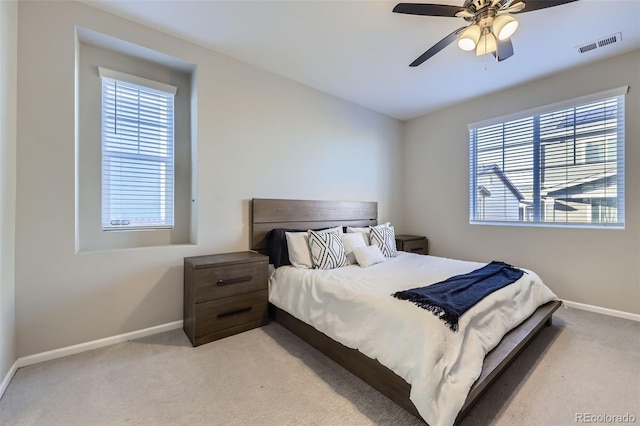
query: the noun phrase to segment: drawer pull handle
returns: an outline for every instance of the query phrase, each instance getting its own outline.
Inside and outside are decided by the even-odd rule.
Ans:
[[[241,277],[234,278],[228,279],[221,279],[217,281],[217,285],[220,286],[230,285],[248,281],[252,280],[252,276],[243,276]]]
[[[223,318],[231,316],[248,312],[252,310],[252,307],[247,307],[243,308],[223,313],[217,315],[217,318]]]
[[[418,248],[413,248],[412,247],[411,252],[416,252],[421,251],[424,249],[421,247],[416,247]]]

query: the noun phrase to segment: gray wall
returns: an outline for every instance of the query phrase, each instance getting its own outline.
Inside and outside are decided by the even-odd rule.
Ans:
[[[637,165],[640,155],[640,51],[634,51],[611,59],[564,72],[432,113],[406,122],[404,142],[405,187],[404,221],[408,231],[428,235],[431,254],[479,261],[501,260],[534,269],[561,299],[638,314],[640,309],[640,169]],[[578,229],[503,226],[469,225],[469,153],[467,124],[625,85],[631,86],[626,101],[626,230]]]
[[[19,2],[18,31],[18,93],[18,113],[16,269],[17,352],[20,357],[182,319],[182,257],[249,249],[249,199],[254,198],[292,198],[378,201],[380,220],[392,220],[401,228],[402,123],[188,43],[76,2],[44,2]],[[197,111],[197,153],[194,158],[197,175],[196,244],[85,252],[75,252],[74,87],[76,25],[161,52],[197,66],[197,95],[192,110]]]
[[[16,197],[16,110],[17,94],[16,90],[17,76],[16,60],[17,56],[17,3],[1,1],[0,6],[0,197],[0,266],[0,381],[1,383],[17,358],[16,345],[15,304],[15,219]]]

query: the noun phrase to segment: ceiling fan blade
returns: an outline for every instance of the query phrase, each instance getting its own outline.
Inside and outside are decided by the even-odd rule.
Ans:
[[[457,12],[455,16],[457,17],[468,18],[472,18],[476,15],[469,9],[463,8],[458,12]]]
[[[417,15],[436,16],[451,17],[455,17],[457,13],[464,9],[459,6],[432,4],[404,3],[399,3],[394,7],[393,12],[406,14]]]
[[[456,40],[460,32],[466,28],[466,26],[459,28],[441,40],[429,49],[409,65],[410,67],[414,67],[418,66],[436,54]]]
[[[526,7],[525,3],[524,3],[520,1],[508,7],[500,9],[497,13],[499,15],[507,13],[516,13],[522,11]]]
[[[513,45],[510,39],[503,41],[498,41],[497,47],[497,51],[493,52],[494,57],[500,62],[511,57],[514,53]]]
[[[521,12],[521,13],[533,11],[546,8],[551,7],[557,6],[577,1],[579,0],[523,0],[525,3],[525,8]],[[511,13],[516,13],[515,11]]]

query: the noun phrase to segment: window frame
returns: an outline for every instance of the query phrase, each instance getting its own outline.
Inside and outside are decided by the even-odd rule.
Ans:
[[[138,231],[171,230],[175,229],[175,96],[178,89],[174,86],[137,76],[101,67],[97,68],[102,81],[101,93],[102,99],[100,114],[102,123],[101,128],[101,228],[102,232],[123,231]],[[106,85],[112,83],[121,84],[147,94],[161,96],[170,104],[170,112],[166,117],[170,125],[165,138],[169,148],[166,156],[140,153],[122,152],[106,148],[107,138],[107,113],[105,109],[105,97]],[[119,219],[111,220],[108,224],[104,221],[106,216],[112,217],[110,208],[111,198],[106,199],[105,194],[108,190],[110,182],[108,180],[109,172],[105,170],[109,164],[109,159],[118,159],[122,161],[139,162],[147,162],[166,170],[170,167],[170,189],[162,190],[152,190],[152,195],[167,199],[171,205],[168,209],[170,217],[168,220],[154,222],[147,224],[140,223],[134,224],[113,224]],[[140,133],[135,133],[138,140],[138,150],[140,150]],[[152,149],[161,150],[160,146],[152,145]],[[157,137],[154,142],[161,141],[163,137]],[[159,186],[167,185],[164,181]],[[138,108],[140,108],[140,102],[138,98]],[[117,116],[117,106],[114,112]],[[157,126],[151,130],[158,130]],[[120,149],[125,149],[123,144]],[[105,151],[109,152],[108,156]]]
[[[468,124],[469,136],[469,223],[473,225],[485,225],[539,227],[582,228],[595,229],[601,228],[610,229],[625,229],[625,170],[624,166],[625,156],[625,96],[628,92],[628,85],[617,88],[596,93],[506,115]],[[478,129],[525,119],[540,120],[541,115],[547,114],[598,102],[622,97],[622,111],[617,113],[622,115],[622,126],[616,126],[617,140],[616,144],[617,190],[616,202],[617,206],[617,221],[612,223],[598,222],[548,222],[542,221],[542,211],[545,207],[540,196],[541,191],[540,182],[540,169],[547,170],[546,166],[541,167],[541,149],[535,149],[536,139],[538,148],[542,147],[540,135],[532,135],[533,175],[532,179],[534,199],[530,206],[526,206],[524,212],[520,209],[518,220],[487,220],[479,219],[478,207],[480,202],[478,193],[477,134]],[[524,221],[528,211],[531,211],[532,221]],[[533,132],[540,128],[534,122],[531,127]],[[538,194],[539,202],[535,202],[535,194]],[[584,164],[595,164],[590,160]],[[502,151],[504,156],[504,147]]]

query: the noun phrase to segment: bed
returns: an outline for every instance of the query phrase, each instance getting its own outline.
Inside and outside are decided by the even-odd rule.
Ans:
[[[350,333],[347,319],[332,320],[341,313],[333,308],[341,303],[356,318],[361,307],[353,301],[353,295],[337,295],[317,290],[331,285],[333,279],[351,283],[360,282],[359,266],[350,266],[333,272],[317,274],[291,267],[278,268],[274,274],[279,284],[284,290],[270,291],[270,313],[273,319],[312,345],[411,413],[433,425],[450,424],[463,418],[473,404],[509,363],[540,331],[546,325],[550,325],[553,312],[561,305],[557,300],[539,302],[522,315],[526,315],[522,323],[507,325],[495,342],[488,343],[492,349],[478,366],[474,376],[477,380],[469,382],[462,392],[456,392],[456,385],[445,384],[449,387],[436,396],[446,397],[441,407],[433,408],[430,394],[428,399],[416,397],[416,392],[427,388],[414,372],[419,367],[418,363],[388,358],[404,356],[398,351],[383,351],[359,337],[367,333]],[[366,202],[254,199],[252,203],[251,249],[268,254],[267,236],[272,229],[280,228],[295,229],[316,229],[337,226],[363,227],[377,225],[377,202]],[[407,271],[405,279],[409,285],[417,281],[418,274],[412,270],[428,263],[443,276],[475,266],[463,262],[400,252],[398,257],[380,266],[378,276],[386,267],[388,275],[395,273],[392,267]],[[436,317],[418,308],[413,309],[410,305],[406,310],[420,316],[418,323],[438,321]],[[310,309],[301,302],[306,297],[300,291],[305,287],[320,304]],[[383,294],[373,296],[377,302],[383,296],[390,301],[392,313],[403,302],[387,296],[388,289],[382,289]],[[332,308],[327,307],[327,315],[316,315],[328,298]],[[371,287],[364,286],[362,294],[370,294]],[[441,334],[452,342],[457,341],[451,335]],[[466,352],[460,350],[462,361]],[[317,312],[311,316],[306,311]],[[375,339],[380,339],[376,330]],[[411,329],[402,333],[413,333]],[[447,391],[454,397],[447,397]],[[451,400],[453,407],[447,407]]]

